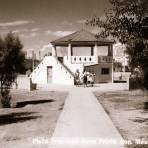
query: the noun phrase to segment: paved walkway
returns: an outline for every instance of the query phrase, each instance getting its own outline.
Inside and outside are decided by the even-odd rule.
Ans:
[[[69,88],[69,94],[67,98],[65,103],[64,108],[57,123],[57,125],[53,134],[52,139],[56,141],[57,142],[68,142],[57,146],[51,144],[49,147],[52,148],[86,148],[120,148],[124,146],[119,142],[122,138],[121,136],[113,124],[111,120],[102,107],[92,92],[92,91],[97,90],[103,91],[104,89],[108,90],[119,89],[119,90],[123,89],[121,85],[121,87],[111,87],[109,83],[108,85],[106,85],[106,86],[90,88],[76,87]]]

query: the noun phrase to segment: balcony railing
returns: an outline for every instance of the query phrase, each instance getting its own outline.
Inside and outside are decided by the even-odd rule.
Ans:
[[[98,63],[112,63],[113,61],[113,60],[112,56],[99,56],[98,59]]]
[[[94,63],[95,61],[95,57],[93,56],[72,56],[71,58],[71,62],[74,63]]]
[[[111,56],[98,56],[98,60],[97,61],[95,56],[71,56],[71,63],[76,64],[83,64],[87,63],[85,64],[97,63],[95,64],[100,63],[112,63],[113,61],[113,57]],[[68,58],[66,55],[64,58],[64,62],[65,64],[67,60],[68,62]]]

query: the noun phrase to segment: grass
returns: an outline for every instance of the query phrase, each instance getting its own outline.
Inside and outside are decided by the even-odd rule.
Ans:
[[[56,125],[56,123],[61,112],[62,111],[65,100],[67,94],[66,92],[44,91],[33,91],[29,92],[25,91],[13,91],[11,92],[12,96],[12,103],[14,106],[14,108],[1,108],[0,111],[0,138],[1,148],[6,148],[27,147],[31,148],[33,147],[32,143],[32,139],[37,137],[50,138],[53,132]]]
[[[105,110],[112,120],[114,124],[117,128],[125,140],[126,139],[131,140],[133,144],[132,145],[128,145],[127,147],[132,148],[147,148],[148,146],[148,144],[143,144],[145,145],[139,144],[135,144],[135,139],[143,139],[148,142],[148,111],[145,107],[146,102],[148,102],[148,98],[146,97],[145,93],[139,90],[135,91],[131,91],[133,92],[127,91],[105,92],[104,93],[96,92],[95,93],[96,97],[97,97],[99,102],[101,103]]]

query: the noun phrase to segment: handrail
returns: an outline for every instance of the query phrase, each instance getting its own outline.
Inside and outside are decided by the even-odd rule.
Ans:
[[[45,59],[41,60],[41,61],[38,65],[33,71],[30,75],[30,77],[31,79],[33,74],[37,75],[41,72],[42,68],[41,70],[41,65],[43,64],[43,60]],[[40,70],[39,71],[39,69],[40,69]]]
[[[61,64],[60,65],[64,67],[65,69],[65,71],[66,69],[73,78],[74,76],[74,75],[72,71],[64,64],[59,61],[57,57],[54,57],[57,62]]]
[[[38,70],[36,69],[40,67],[40,64],[41,66],[44,59],[42,59],[38,65],[37,65],[33,71],[34,71]]]

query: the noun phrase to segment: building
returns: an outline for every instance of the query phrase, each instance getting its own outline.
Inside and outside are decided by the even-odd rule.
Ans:
[[[87,31],[82,29],[82,30],[76,32],[51,42],[52,46],[52,55],[50,56],[45,56],[43,60],[41,62],[36,68],[31,75],[31,80],[32,78],[33,83],[42,84],[52,83],[73,85],[74,83],[74,74],[77,69],[79,69],[80,73],[84,71],[84,70],[94,72],[95,74],[95,83],[104,83],[113,82],[113,41],[106,39],[99,38],[101,39],[99,39],[95,37],[95,35]],[[63,56],[59,55],[59,50],[63,50],[64,52]]]
[[[114,45],[113,48],[113,57],[115,62],[117,62],[121,63],[122,67],[122,71],[124,71],[125,72],[128,67],[129,57],[125,51],[126,51],[126,49],[125,45],[121,44],[122,43],[118,43]]]

